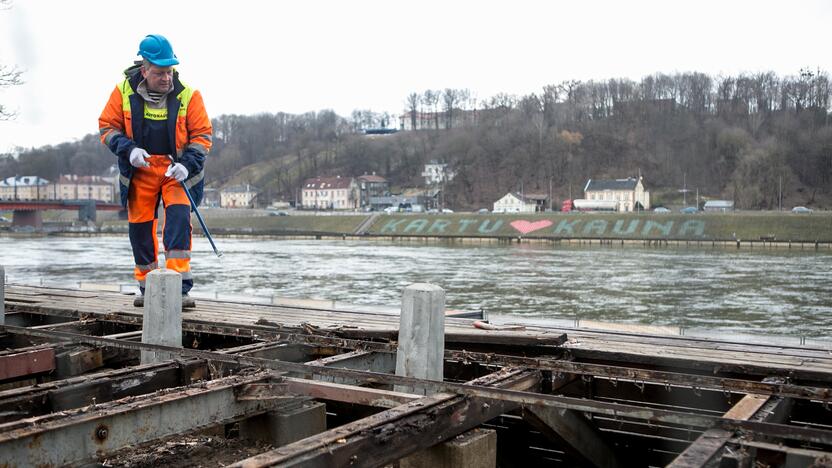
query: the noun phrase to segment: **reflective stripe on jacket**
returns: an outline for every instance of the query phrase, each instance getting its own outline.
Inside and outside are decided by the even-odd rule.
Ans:
[[[178,72],[174,71],[173,88],[167,97],[167,109],[149,111],[157,117],[160,111],[166,112],[167,134],[171,147],[176,149],[175,158],[189,170],[189,177],[186,182],[196,203],[199,204],[202,198],[204,182],[204,161],[212,145],[212,127],[200,92],[182,83],[179,79]],[[135,91],[142,78],[139,67],[134,65],[125,72],[125,79],[115,87],[99,118],[99,128],[101,141],[117,156],[120,174],[121,200],[122,206],[126,207],[129,184],[133,173],[133,168],[129,162],[129,153],[136,147],[146,148],[142,138],[142,132],[147,110],[143,98]]]

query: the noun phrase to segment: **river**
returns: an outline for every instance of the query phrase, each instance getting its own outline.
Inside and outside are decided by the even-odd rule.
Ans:
[[[558,246],[535,244],[425,244],[378,241],[292,240],[219,238],[218,243],[225,256],[216,258],[204,238],[196,238],[193,264],[196,297],[267,297],[274,296],[335,300],[349,303],[396,306],[403,287],[416,282],[436,283],[446,290],[448,307],[462,310],[484,309],[492,320],[501,322],[524,321],[572,325],[576,320],[659,325],[679,328],[680,333],[741,337],[772,336],[825,339],[832,330],[832,252],[791,250]],[[0,238],[0,259],[10,283],[77,287],[79,282],[132,285],[132,260],[126,236]]]

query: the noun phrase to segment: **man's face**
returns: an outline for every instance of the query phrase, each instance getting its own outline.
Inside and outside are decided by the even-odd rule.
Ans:
[[[151,64],[148,68],[141,67],[142,76],[146,81],[148,89],[155,92],[166,92],[170,90],[172,85],[173,71],[173,67],[160,67]]]

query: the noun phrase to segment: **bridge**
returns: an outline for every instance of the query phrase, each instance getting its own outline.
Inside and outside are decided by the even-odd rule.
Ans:
[[[116,203],[108,203],[97,200],[85,199],[81,200],[47,200],[43,201],[29,200],[0,200],[0,211],[13,211],[12,226],[31,226],[37,228],[42,227],[42,212],[48,210],[77,210],[79,221],[95,221],[97,210],[112,211],[122,211],[121,205]]]

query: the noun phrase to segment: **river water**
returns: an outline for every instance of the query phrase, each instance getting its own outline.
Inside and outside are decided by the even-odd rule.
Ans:
[[[495,322],[522,321],[572,325],[576,320],[657,325],[676,327],[685,334],[742,336],[746,339],[764,335],[825,340],[832,332],[832,252],[808,250],[715,249],[561,246],[530,244],[425,244],[370,241],[242,239],[218,238],[224,257],[217,259],[205,239],[196,237],[193,265],[196,286],[192,295],[206,297],[271,297],[317,298],[359,304],[397,306],[403,286],[419,282],[435,283],[446,289],[448,308],[468,310],[484,309]],[[79,282],[132,285],[132,260],[127,236],[0,238],[0,259],[10,283],[77,287]]]

